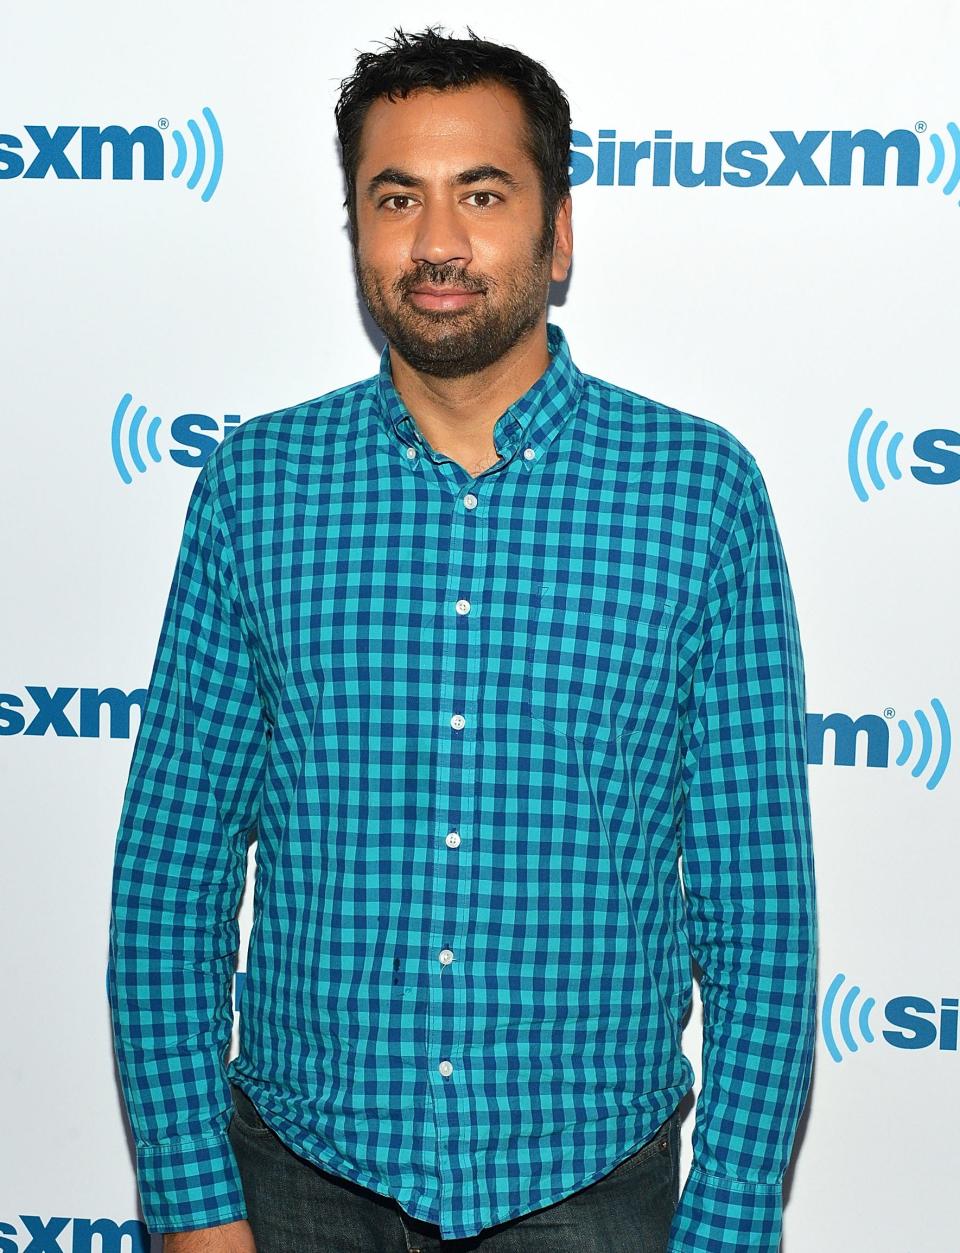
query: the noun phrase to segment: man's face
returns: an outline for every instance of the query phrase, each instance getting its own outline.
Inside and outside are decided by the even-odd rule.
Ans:
[[[550,281],[566,278],[570,248],[570,201],[564,201],[554,232],[545,228],[539,170],[523,148],[525,118],[519,97],[510,89],[494,83],[455,89],[414,91],[405,99],[375,101],[364,120],[356,182],[357,236],[354,258],[359,286],[371,315],[390,343],[416,371],[449,379],[475,373],[496,361],[544,318]]]

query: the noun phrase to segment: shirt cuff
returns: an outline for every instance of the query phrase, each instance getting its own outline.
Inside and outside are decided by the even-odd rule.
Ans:
[[[192,1230],[248,1218],[239,1170],[230,1142],[225,1136],[209,1136],[204,1138],[182,1139],[163,1145],[138,1145],[136,1149],[137,1182],[145,1223],[150,1234]]]
[[[691,1168],[671,1224],[667,1253],[749,1253],[779,1253],[782,1225],[782,1184],[751,1184],[706,1172],[695,1163]]]

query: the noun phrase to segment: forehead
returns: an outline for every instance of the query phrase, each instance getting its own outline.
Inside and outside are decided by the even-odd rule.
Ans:
[[[419,89],[402,98],[375,100],[366,114],[361,134],[359,168],[393,164],[408,169],[429,163],[461,167],[490,162],[508,169],[530,162],[524,146],[526,117],[519,97],[513,90],[499,83],[482,83],[463,88]]]

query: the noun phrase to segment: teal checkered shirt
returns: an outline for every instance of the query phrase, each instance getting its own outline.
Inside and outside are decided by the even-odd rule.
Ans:
[[[738,1253],[779,1248],[783,1176],[808,1088],[815,1040],[817,921],[806,764],[804,669],[793,594],[766,486],[752,454],[725,428],[580,372],[559,327],[548,323],[549,368],[494,424],[498,461],[475,477],[425,441],[393,385],[387,348],[374,377],[298,405],[248,419],[207,458],[193,486],[123,801],[113,875],[107,983],[123,1095],[135,1140],[139,1191],[148,1228],[155,1233],[216,1225],[248,1214],[228,1131],[235,1082],[287,1146],[324,1169],[397,1201],[410,1215],[439,1225],[443,1239],[463,1238],[566,1197],[602,1177],[652,1135],[695,1082],[680,1036],[692,993],[691,957],[702,967],[703,1057],[690,1172],[673,1219],[669,1253]],[[240,1054],[228,1063],[240,902],[250,837],[258,838],[253,920],[240,1011]]]

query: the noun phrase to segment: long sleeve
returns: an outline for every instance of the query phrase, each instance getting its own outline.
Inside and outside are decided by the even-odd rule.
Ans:
[[[107,987],[122,1092],[135,1141],[137,1179],[146,1226],[152,1233],[195,1229],[247,1217],[238,1169],[226,1132],[232,1106],[225,1061],[233,1026],[231,987],[239,941],[237,914],[245,879],[248,831],[255,824],[268,743],[267,728],[237,598],[231,551],[217,497],[215,456],[205,463],[193,487],[123,801],[113,871]]]
[[[702,971],[703,1036],[702,1079],[693,1136],[693,1163],[672,1223],[668,1253],[773,1253],[781,1247],[782,1181],[809,1086],[815,1041],[818,928],[807,778],[805,676],[794,601],[781,543],[762,474],[751,460],[749,477],[720,542],[706,597],[702,647],[688,705],[683,770],[685,801],[680,837],[688,941]]]

